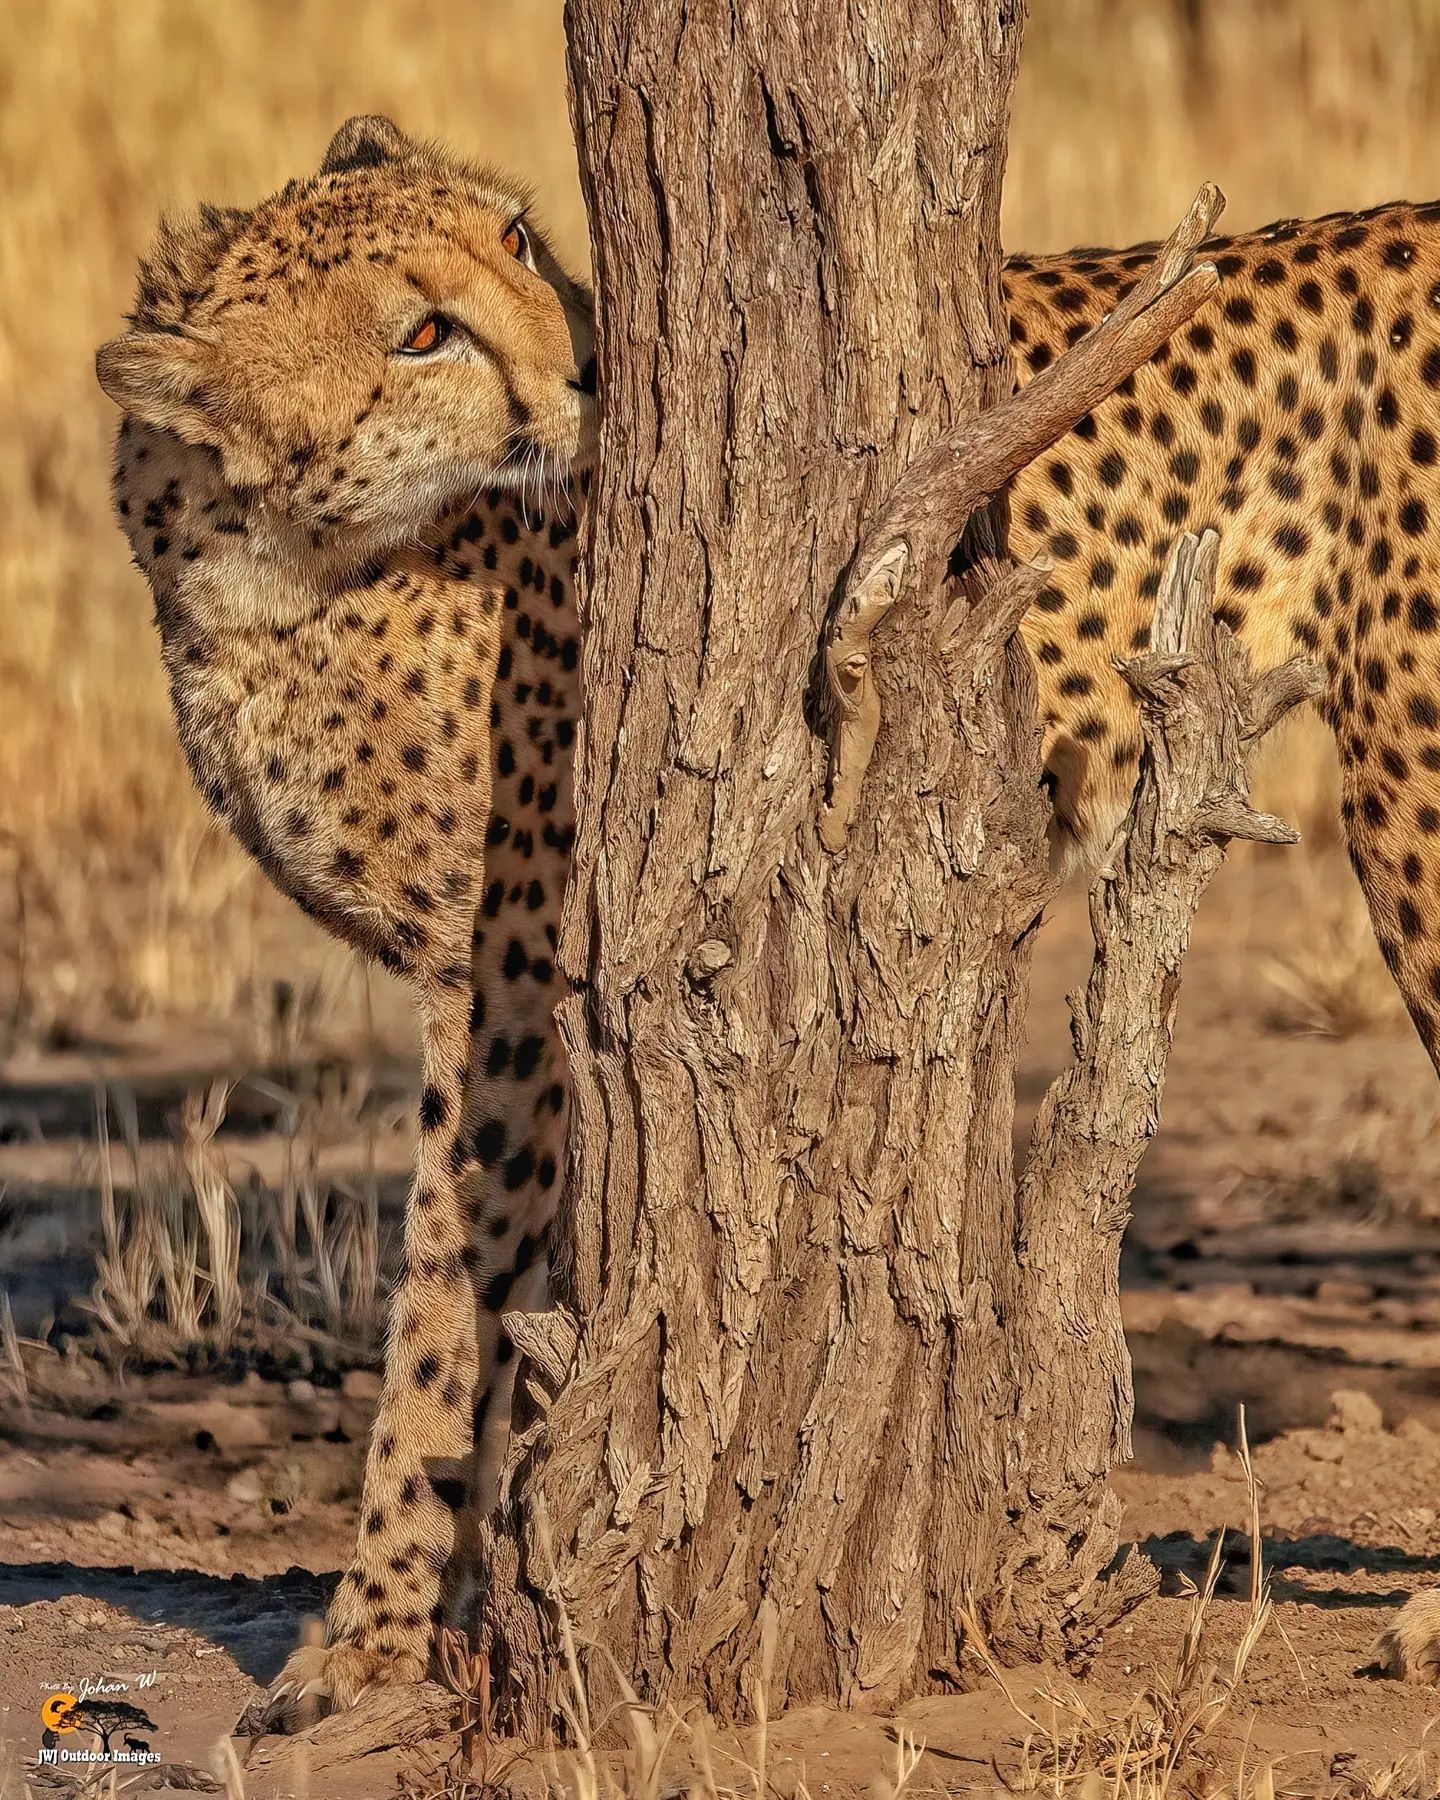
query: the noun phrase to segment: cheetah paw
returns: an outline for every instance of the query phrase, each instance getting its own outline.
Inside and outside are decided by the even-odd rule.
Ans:
[[[426,1677],[425,1659],[406,1653],[384,1655],[357,1645],[344,1643],[331,1646],[305,1645],[293,1652],[268,1692],[250,1705],[237,1724],[235,1735],[252,1737],[303,1732],[331,1713],[352,1708],[367,1689],[379,1685],[417,1684]]]
[[[1440,1678],[1440,1590],[1430,1589],[1414,1593],[1377,1638],[1370,1653],[1371,1659],[1365,1671],[1417,1685],[1435,1684]]]

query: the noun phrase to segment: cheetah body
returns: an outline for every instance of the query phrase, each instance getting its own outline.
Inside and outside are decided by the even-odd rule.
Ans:
[[[132,329],[99,352],[101,382],[125,409],[116,454],[116,506],[151,586],[180,736],[201,792],[279,885],[333,932],[415,983],[423,1027],[421,1126],[378,1414],[367,1458],[357,1550],[331,1608],[324,1650],[298,1652],[269,1697],[267,1723],[298,1724],[377,1679],[422,1675],[438,1622],[463,1614],[476,1520],[487,1505],[505,1409],[502,1308],[543,1304],[544,1242],[560,1174],[566,1102],[554,1029],[554,941],[573,832],[569,764],[578,706],[574,485],[581,486],[593,415],[590,304],[529,228],[513,229],[526,201],[504,179],[410,142],[384,119],[356,119],[338,133],[321,172],[249,213],[214,213],[165,232],[143,275]],[[440,346],[411,357],[411,338]]]
[[[1022,629],[1035,661],[1058,851],[1069,862],[1102,849],[1129,799],[1140,747],[1136,711],[1115,662],[1145,647],[1163,560],[1179,530],[1220,529],[1217,609],[1262,669],[1299,654],[1319,661],[1326,676],[1322,707],[1335,732],[1342,762],[1344,828],[1381,947],[1432,1060],[1440,1049],[1440,555],[1440,202],[1288,222],[1202,247],[1221,278],[1216,297],[1139,371],[1012,485],[1011,545],[1019,556],[1047,555],[1055,565]],[[1153,244],[1132,249],[1011,260],[1002,278],[1018,372],[1028,381],[1111,309],[1152,258]]]
[[[549,286],[496,305],[495,271],[471,241],[519,203],[495,178],[413,145],[380,119],[345,126],[320,176],[248,215],[205,214],[187,239],[168,239],[143,276],[135,337],[226,334],[223,319],[268,298],[277,339],[306,327],[321,340],[318,359],[288,349],[292,407],[284,424],[240,367],[186,401],[182,376],[131,366],[150,341],[101,357],[102,379],[129,412],[118,447],[116,497],[139,562],[151,581],[182,739],[202,790],[278,883],[338,934],[418,981],[426,1039],[422,1132],[382,1400],[367,1465],[359,1544],[332,1611],[325,1651],[298,1655],[272,1695],[271,1720],[294,1719],[304,1691],[341,1703],[371,1679],[420,1673],[485,1493],[473,1446],[495,1428],[496,1311],[532,1297],[561,1151],[566,1096],[551,1024],[551,954],[571,837],[568,758],[578,711],[573,516],[564,498],[508,487],[508,431],[569,390],[589,348],[586,300],[547,257],[535,270]],[[1055,566],[1022,630],[1035,658],[1058,853],[1072,860],[1099,849],[1129,797],[1140,745],[1135,709],[1114,662],[1144,646],[1163,557],[1180,529],[1222,528],[1219,609],[1263,666],[1300,652],[1321,657],[1346,770],[1346,824],[1382,943],[1431,1050],[1440,980],[1425,952],[1440,854],[1440,715],[1434,702],[1434,561],[1428,533],[1440,433],[1440,207],[1401,208],[1293,225],[1206,246],[1222,277],[1221,294],[1189,328],[1012,485],[1012,545]],[[500,367],[517,335],[532,365],[489,386],[438,383],[392,398],[372,355],[352,371],[337,341],[368,315],[341,291],[358,258],[431,295],[487,291],[474,337]],[[1003,279],[1020,379],[1029,379],[1110,308],[1154,250],[1013,259]],[[575,419],[566,408],[541,461],[548,471],[581,450]],[[435,469],[480,419],[488,444]]]

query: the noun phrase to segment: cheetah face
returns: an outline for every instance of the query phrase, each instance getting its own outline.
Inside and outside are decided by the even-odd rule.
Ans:
[[[288,555],[365,560],[412,538],[442,513],[488,487],[554,488],[590,455],[595,423],[593,331],[589,294],[564,272],[527,216],[526,195],[506,179],[408,139],[386,119],[360,117],[341,127],[316,178],[289,187],[251,212],[204,211],[198,220],[165,226],[142,276],[133,329],[101,348],[96,364],[101,384],[128,414],[217,455],[227,479]]]

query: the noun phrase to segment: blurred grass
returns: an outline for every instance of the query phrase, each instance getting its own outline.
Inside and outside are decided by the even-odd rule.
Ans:
[[[112,415],[92,380],[92,353],[130,301],[134,262],[163,206],[252,200],[317,160],[334,125],[353,111],[387,110],[409,128],[509,163],[535,182],[561,248],[579,260],[585,239],[565,109],[560,0],[225,0],[21,0],[0,18],[0,157],[9,179],[0,225],[0,401],[8,427],[0,451],[0,1032],[66,1036],[124,1018],[243,1013],[273,978],[311,980],[340,961],[204,819],[174,742],[144,591],[110,517],[107,476]],[[1204,176],[1222,183],[1235,227],[1280,215],[1440,194],[1440,0],[1035,0],[1011,146],[1006,241],[1033,248],[1142,238],[1168,229]],[[1333,779],[1319,734],[1299,732],[1271,783],[1271,801],[1284,805],[1288,782],[1318,822],[1332,805]]]

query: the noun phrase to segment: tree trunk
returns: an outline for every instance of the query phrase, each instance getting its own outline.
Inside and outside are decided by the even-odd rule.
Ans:
[[[721,1719],[805,1700],[881,1709],[958,1675],[965,1633],[976,1619],[1004,1653],[1065,1646],[1132,1602],[1148,1575],[1132,1567],[1097,1600],[1093,1585],[1119,1541],[1104,1478],[1127,1447],[1130,1398],[1115,1271],[1124,1200],[1095,1214],[1072,1190],[1062,1233],[1042,1182],[1022,1214],[1013,1169],[1014,1061],[1023,1033],[1031,934],[1050,887],[1030,669],[1012,629],[1033,587],[998,560],[1003,522],[982,505],[950,567],[910,521],[900,562],[857,557],[863,526],[926,450],[1012,389],[997,277],[1005,129],[1025,9],[1013,0],[859,0],[847,7],[765,0],[673,7],[668,0],[567,0],[573,104],[595,249],[603,422],[585,620],[586,719],[575,762],[579,835],[559,960],[573,990],[559,1012],[574,1084],[571,1181],[552,1249],[559,1311],[511,1319],[523,1361],[505,1500],[486,1534],[483,1627],[502,1726],[541,1736],[564,1710],[567,1622],[601,1703],[622,1675],[650,1703],[700,1702]],[[874,655],[840,657],[839,710],[869,719],[860,760],[845,752],[821,839],[829,718],[821,647],[853,564],[886,577],[891,616]],[[1129,371],[1153,342],[1086,394],[1050,391],[1049,441]],[[865,688],[850,709],[844,668]]]

